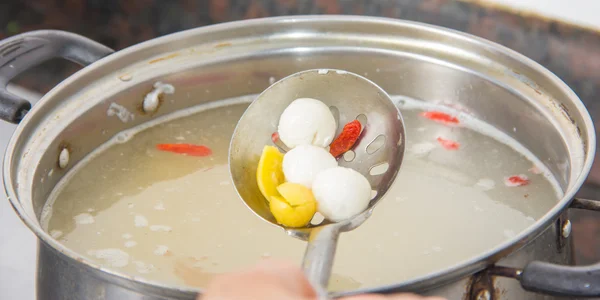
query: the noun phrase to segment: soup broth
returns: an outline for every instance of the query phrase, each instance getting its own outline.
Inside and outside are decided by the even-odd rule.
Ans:
[[[306,243],[288,236],[282,230],[259,219],[240,200],[230,180],[227,162],[229,142],[236,123],[253,97],[245,97],[194,108],[187,116],[171,117],[119,134],[102,150],[92,154],[73,169],[57,187],[46,206],[42,221],[48,232],[68,247],[103,266],[144,278],[170,284],[204,287],[215,274],[236,270],[268,257],[284,258],[300,263]],[[555,204],[561,195],[554,181],[535,157],[506,135],[477,120],[461,117],[459,126],[448,126],[422,116],[422,111],[433,109],[419,101],[395,96],[406,123],[406,154],[398,177],[369,220],[356,230],[342,234],[336,256],[330,290],[346,290],[392,284],[446,268],[493,248],[526,228]],[[159,143],[187,143],[209,146],[213,154],[204,158],[159,151],[155,146]],[[517,187],[508,177],[521,174],[528,176],[529,184]]]

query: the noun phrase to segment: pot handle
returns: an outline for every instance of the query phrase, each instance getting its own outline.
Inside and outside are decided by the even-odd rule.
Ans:
[[[83,66],[86,66],[114,52],[112,49],[85,37],[67,32],[55,30],[40,30],[23,33],[0,41],[0,119],[13,123],[19,123],[32,106],[29,102],[8,92],[6,88],[10,80],[32,67],[53,58],[61,58],[69,60]]]
[[[520,275],[519,281],[524,289],[529,291],[559,296],[578,297],[600,297],[600,264],[588,266],[563,266],[537,261],[533,261],[526,266]]]
[[[511,277],[517,279],[525,290],[556,296],[576,297],[583,298],[600,297],[600,263],[588,266],[564,266],[538,261],[534,261],[529,263],[521,270],[513,268],[503,267],[492,267],[489,274],[506,277]],[[572,208],[591,210],[600,212],[600,201],[575,198],[569,208]]]

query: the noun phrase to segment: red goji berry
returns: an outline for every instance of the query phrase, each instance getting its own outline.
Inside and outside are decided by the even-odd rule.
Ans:
[[[351,149],[358,139],[360,135],[362,126],[358,120],[353,120],[345,125],[342,131],[338,137],[331,143],[330,148],[330,152],[334,157],[338,157],[346,152]]]
[[[280,137],[279,139],[279,135],[278,132],[274,132],[271,137],[272,142],[275,144],[279,141]]]
[[[158,150],[165,151],[193,156],[208,156],[212,154],[212,150],[206,146],[189,144],[159,144],[155,146]]]
[[[524,186],[529,184],[530,182],[530,180],[524,175],[516,175],[512,176],[505,178],[505,185],[511,187]]]
[[[442,147],[448,150],[457,150],[459,149],[460,145],[458,142],[442,138],[443,137],[438,137],[437,140]]]
[[[458,118],[455,117],[443,112],[435,111],[428,111],[420,114],[422,116],[436,122],[448,125],[454,124],[458,124],[459,122]]]

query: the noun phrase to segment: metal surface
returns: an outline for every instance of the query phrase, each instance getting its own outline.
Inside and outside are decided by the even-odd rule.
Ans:
[[[249,106],[240,119],[233,134],[229,151],[229,161],[231,177],[240,197],[251,210],[262,219],[286,230],[292,236],[298,237],[309,236],[303,263],[304,270],[309,280],[321,295],[325,294],[332,268],[339,233],[353,229],[361,225],[371,214],[372,209],[385,194],[398,174],[404,153],[405,137],[404,125],[400,112],[387,93],[375,84],[362,76],[341,70],[320,69],[304,71],[290,75],[273,84],[258,96]],[[310,224],[303,229],[288,228],[277,223],[257,185],[256,170],[258,160],[265,145],[271,144],[271,134],[276,131],[280,116],[292,101],[299,98],[311,98],[320,100],[337,113],[338,127],[337,132],[341,132],[344,125],[364,115],[366,122],[362,124],[364,129],[358,142],[353,148],[354,156],[353,160],[339,159],[338,164],[343,167],[352,168],[365,176],[376,193],[364,213],[338,223],[323,221],[318,224]],[[385,163],[389,166],[384,173],[376,175],[369,174],[372,168]],[[367,152],[367,147],[382,136],[384,142],[380,148]]]
[[[579,198],[575,198],[572,203],[571,206],[573,208],[582,209],[600,212],[600,201],[596,200],[592,200]]]
[[[31,300],[35,299],[34,292],[37,262],[36,256],[37,252],[37,238],[21,221],[15,213],[4,193],[0,197],[0,295],[7,299]],[[8,88],[10,92],[22,98],[27,100],[34,105],[43,95],[16,85],[10,84]],[[17,126],[10,123],[0,122],[0,154],[4,157],[4,151],[14,130]]]
[[[0,119],[13,123],[18,123],[31,108],[31,104],[26,100],[7,91],[8,82],[31,67],[54,58],[63,58],[85,66],[103,57],[113,53],[112,49],[93,41],[71,33],[53,30],[40,30],[26,33],[3,40],[0,49]]]
[[[229,23],[169,35],[134,46],[102,59],[65,80],[45,96],[22,121],[8,147],[3,170],[6,193],[19,216],[49,250],[65,263],[57,265],[47,256],[40,256],[39,268],[51,272],[65,282],[77,282],[78,286],[94,286],[102,290],[120,290],[128,296],[121,299],[190,299],[200,290],[191,288],[171,286],[100,268],[93,262],[60,244],[41,228],[38,220],[49,193],[61,177],[86,155],[119,132],[160,116],[194,105],[245,95],[257,94],[269,86],[270,77],[279,78],[304,70],[319,68],[344,69],[367,77],[392,95],[398,94],[431,102],[442,101],[486,122],[514,138],[543,161],[560,183],[565,196],[531,227],[496,247],[445,269],[405,282],[366,290],[346,291],[337,295],[366,292],[415,291],[458,299],[465,296],[471,275],[492,265],[520,268],[534,260],[570,265],[570,243],[558,254],[556,219],[565,211],[589,172],[595,150],[595,136],[589,115],[575,94],[553,74],[530,60],[505,48],[481,39],[441,28],[416,23],[364,17],[320,16],[263,19]],[[152,116],[137,109],[156,81],[172,84],[176,90]],[[38,284],[38,295],[59,295],[54,298],[109,299],[88,289]],[[504,292],[501,299],[555,299],[524,291],[515,279],[497,278],[493,284]],[[64,144],[70,145],[70,163],[64,170],[57,167],[57,157]],[[114,102],[136,117],[123,121],[107,113]],[[73,268],[85,270],[86,277],[70,273]]]
[[[491,275],[501,277],[512,278],[518,280],[522,288],[528,291],[559,296],[565,296],[573,298],[594,298],[600,296],[600,282],[598,281],[600,277],[600,264],[588,266],[580,266],[576,267],[564,266],[550,262],[533,261],[527,262],[524,268],[518,268],[499,266],[494,266],[482,272],[487,276]],[[563,214],[558,220],[555,227],[556,245],[556,254],[559,255],[565,251],[571,254],[571,246],[572,240],[569,239],[571,231],[571,224],[567,216]],[[581,200],[578,199],[572,203],[572,208],[579,207]],[[476,298],[473,293],[471,290],[471,296]],[[591,203],[588,202],[588,208]],[[593,202],[598,201],[586,200]]]
[[[501,260],[495,265],[464,280],[462,286],[458,284],[450,284],[440,293],[440,289],[431,292],[432,296],[438,293],[445,295],[449,295],[447,299],[479,300],[478,295],[482,290],[486,290],[490,293],[491,299],[514,300],[512,299],[535,300],[565,299],[563,298],[539,294],[524,290],[520,285],[519,281],[515,280],[521,274],[519,268],[531,261],[543,258],[546,262],[561,264],[573,264],[571,243],[569,243],[559,252],[556,247],[557,235],[557,225],[551,226],[533,241],[518,251]],[[462,288],[466,290],[460,290]]]

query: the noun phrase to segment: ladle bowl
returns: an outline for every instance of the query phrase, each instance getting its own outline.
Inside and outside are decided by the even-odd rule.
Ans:
[[[405,129],[401,114],[387,93],[373,82],[359,75],[345,71],[328,69],[315,69],[296,73],[286,77],[270,86],[253,101],[241,117],[234,131],[229,151],[229,161],[231,177],[239,196],[254,213],[266,221],[283,228],[292,236],[308,241],[307,249],[304,257],[303,267],[308,278],[321,297],[325,297],[339,233],[351,230],[362,224],[371,214],[375,205],[385,194],[392,184],[399,170],[403,158],[405,145]],[[364,212],[347,220],[336,223],[315,219],[305,228],[289,228],[279,225],[269,210],[268,203],[259,190],[256,178],[256,170],[261,153],[265,145],[274,145],[271,137],[277,130],[280,115],[291,102],[299,98],[315,98],[329,106],[337,122],[337,135],[341,132],[344,125],[355,119],[360,121],[363,128],[360,138],[350,151],[338,159],[339,166],[351,168],[361,173],[369,180],[372,190],[372,199]],[[286,146],[280,143],[275,144],[284,152],[288,150]]]

